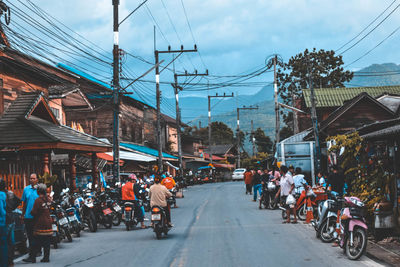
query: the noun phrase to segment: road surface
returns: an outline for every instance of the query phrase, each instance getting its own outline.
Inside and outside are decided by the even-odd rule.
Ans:
[[[245,195],[244,183],[240,182],[231,182],[200,185],[189,187],[185,192],[185,198],[178,200],[179,209],[172,209],[172,219],[175,226],[169,233],[167,237],[160,240],[156,239],[152,229],[126,231],[123,224],[110,230],[100,227],[97,233],[84,232],[80,238],[74,238],[72,243],[61,242],[59,250],[51,249],[50,264],[24,264],[20,261],[15,265],[36,266],[98,266],[201,266],[335,266],[383,266],[364,256],[357,262],[349,261],[339,248],[334,248],[329,244],[325,244],[315,238],[315,233],[311,226],[302,224],[293,225],[282,224],[279,210],[258,210],[258,203],[251,202],[252,196]]]

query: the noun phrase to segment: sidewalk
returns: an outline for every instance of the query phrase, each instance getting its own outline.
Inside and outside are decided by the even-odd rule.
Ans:
[[[368,242],[367,250],[366,255],[373,259],[384,263],[390,266],[400,266],[400,243],[399,238],[390,237],[376,243],[371,241]]]

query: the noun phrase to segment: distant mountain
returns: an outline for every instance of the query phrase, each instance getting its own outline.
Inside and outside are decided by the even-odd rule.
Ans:
[[[383,64],[374,64],[355,72],[355,77],[346,85],[349,87],[376,86],[400,85],[400,66],[393,63],[385,63]],[[371,76],[375,74],[380,76]],[[385,75],[389,73],[391,75]],[[380,74],[387,73],[384,75]]]
[[[239,104],[236,97],[223,99],[224,100],[216,99],[212,99],[212,106],[216,106],[212,110],[212,121],[221,121],[227,124],[235,133],[236,129],[236,110],[237,106],[247,105],[245,106],[256,105],[260,106],[258,110],[240,111],[240,129],[245,132],[251,133],[251,119],[254,123],[254,130],[260,127],[273,141],[274,137],[275,121],[273,95],[273,85],[264,87],[256,93],[252,95],[239,95]],[[393,63],[386,63],[384,64],[374,64],[355,72],[355,77],[345,86],[348,87],[379,86],[396,85],[400,84],[400,66]],[[182,120],[192,126],[199,126],[199,122],[203,128],[208,125],[208,121],[207,113],[208,107],[208,101],[207,97],[180,97],[180,105],[182,109]],[[175,99],[165,99],[169,105],[175,106]],[[247,136],[245,145],[246,151],[250,151],[250,144]],[[394,75],[387,75],[373,76],[374,73],[379,74],[388,72]]]

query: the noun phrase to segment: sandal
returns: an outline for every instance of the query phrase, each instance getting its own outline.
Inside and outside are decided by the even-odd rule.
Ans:
[[[282,224],[286,224],[291,222],[290,221],[283,221]]]
[[[290,223],[294,224],[297,224],[299,222],[296,221],[294,221]]]

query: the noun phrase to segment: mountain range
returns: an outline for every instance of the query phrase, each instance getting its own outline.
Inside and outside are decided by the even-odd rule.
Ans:
[[[274,135],[275,122],[273,92],[273,86],[269,85],[262,88],[256,93],[252,95],[239,95],[240,103],[246,103],[246,106],[258,106],[259,110],[240,110],[240,129],[245,132],[251,133],[251,119],[254,123],[254,129],[261,128],[272,140]],[[400,65],[392,63],[385,63],[383,64],[374,64],[354,72],[354,77],[345,87],[381,86],[396,85],[400,84]],[[207,126],[208,122],[207,112],[208,108],[208,101],[207,97],[180,97],[180,105],[182,112],[182,121],[192,126],[203,127]],[[237,114],[236,109],[238,106],[236,97],[231,98],[212,99],[212,121],[221,121],[228,125],[235,133],[236,127],[236,118]],[[166,99],[169,105],[175,106],[175,99],[171,98]],[[246,151],[249,147],[249,143],[246,141]]]

